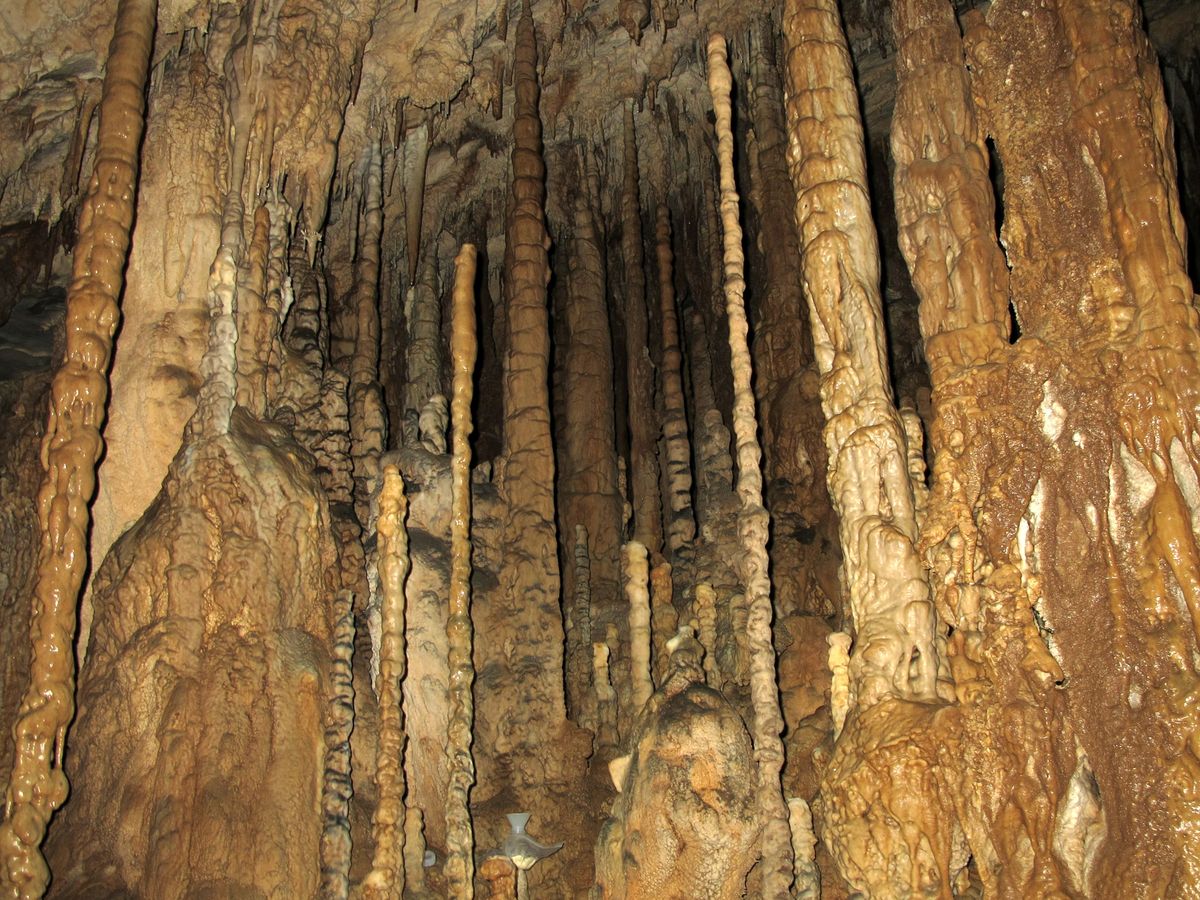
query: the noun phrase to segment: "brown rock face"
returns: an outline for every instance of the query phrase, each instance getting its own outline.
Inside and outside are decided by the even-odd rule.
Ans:
[[[227,435],[190,442],[177,458],[155,504],[120,543],[97,576],[91,660],[82,681],[72,757],[73,798],[48,850],[59,896],[75,896],[98,884],[121,893],[181,897],[204,892],[310,897],[316,889],[323,740],[331,630],[328,613],[335,556],[324,498],[311,471],[311,460],[285,436],[237,413]]]
[[[602,827],[596,853],[596,885],[591,895],[598,900],[649,900],[653,898],[710,898],[728,900],[744,896],[746,877],[757,856],[758,821],[754,795],[755,776],[749,735],[739,717],[721,695],[697,682],[680,688],[675,685],[653,699],[631,741],[632,757],[611,817]]]
[[[811,900],[1200,898],[1200,313],[1186,264],[1199,247],[1200,17],[1196,0],[440,0],[0,0],[0,784],[0,897],[387,900],[478,897]],[[528,817],[536,841],[560,847],[534,864],[518,826]]]

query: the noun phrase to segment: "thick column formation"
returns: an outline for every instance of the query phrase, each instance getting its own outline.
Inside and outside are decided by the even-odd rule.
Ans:
[[[405,520],[408,506],[401,473],[393,463],[384,466],[378,509],[377,533],[379,542],[378,561],[381,614],[378,690],[379,704],[379,744],[376,778],[378,797],[373,819],[374,854],[371,871],[364,881],[364,897],[383,899],[399,895],[405,883],[404,849],[405,833],[404,795],[406,790],[404,769],[405,741],[402,701],[402,687],[406,674],[405,582],[410,566]]]
[[[468,243],[462,247],[455,262],[451,348],[453,376],[451,416],[452,424],[452,491],[450,605],[447,626],[451,708],[447,741],[450,781],[447,797],[447,848],[446,875],[451,897],[469,899],[473,897],[474,865],[474,841],[468,800],[475,773],[471,747],[474,713],[472,691],[474,673],[472,656],[473,636],[470,616],[471,580],[471,453],[469,440],[472,429],[471,410],[476,349],[474,283],[477,249]]]
[[[622,507],[615,442],[614,382],[612,341],[606,302],[604,263],[590,191],[580,187],[573,202],[573,230],[568,248],[567,298],[562,311],[567,336],[562,368],[563,411],[559,445],[560,462],[558,500],[564,556],[568,560],[578,545],[577,528],[585,528],[584,551],[587,560],[589,584],[581,584],[577,574],[564,571],[564,603],[579,597],[586,590],[589,604],[596,603],[595,619],[601,627],[616,616],[620,592],[618,560],[622,525]],[[581,610],[572,618],[572,631],[568,634],[567,685],[570,712],[576,722],[591,703],[592,642],[590,625],[583,629],[585,615],[592,620],[592,610]]]
[[[924,573],[914,545],[917,535],[904,432],[891,400],[879,285],[878,249],[868,196],[862,130],[850,58],[834,0],[789,0],[784,9],[789,167],[797,197],[795,213],[800,234],[802,278],[809,309],[825,414],[830,494],[838,513],[851,620],[856,635],[851,671],[857,706],[866,708],[889,694],[904,699],[934,700],[937,696],[938,659],[935,615]]]
[[[635,720],[639,716],[653,692],[653,683],[651,673],[651,620],[649,582],[649,571],[646,548],[638,542],[632,540],[622,547],[622,556],[625,584],[625,597],[628,605],[632,688],[632,714]]]
[[[720,207],[723,235],[724,282],[734,389],[733,415],[737,462],[736,488],[741,502],[738,525],[742,556],[739,567],[749,607],[746,629],[750,658],[750,690],[754,713],[752,732],[758,773],[756,798],[763,821],[762,846],[762,896],[769,898],[787,898],[793,877],[791,840],[787,808],[782,795],[780,778],[784,760],[782,739],[783,721],[778,698],[768,566],[768,515],[762,504],[761,452],[758,442],[744,300],[744,265],[738,196],[734,179],[731,93],[732,85],[724,36],[715,33],[707,44],[708,82],[714,109],[720,173]]]
[[[107,400],[109,367],[138,182],[138,152],[144,124],[144,92],[157,14],[156,0],[123,0],[118,4],[116,28],[109,52],[101,101],[95,165],[79,220],[72,281],[67,300],[67,339],[63,363],[52,381],[50,415],[41,450],[46,473],[38,493],[38,513],[42,536],[31,622],[30,681],[14,727],[14,758],[0,832],[0,885],[8,897],[40,897],[49,882],[49,872],[38,850],[52,814],[66,799],[68,788],[62,765],[67,728],[74,716],[76,607],[88,559],[89,504],[95,490],[96,468],[104,448],[100,432]]]

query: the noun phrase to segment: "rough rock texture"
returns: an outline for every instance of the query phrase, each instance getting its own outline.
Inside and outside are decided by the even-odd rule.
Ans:
[[[268,1],[47,0],[0,5],[0,778],[8,779],[18,703],[39,718],[18,737],[38,765],[11,781],[0,896],[40,896],[35,803],[69,797],[48,825],[53,896],[362,896],[378,850],[392,876],[379,893],[411,896],[584,897],[594,886],[684,896],[798,897],[1189,897],[1200,891],[1195,800],[1200,508],[1197,307],[1183,261],[1196,262],[1199,185],[1200,10],[1172,0],[788,0]],[[48,607],[34,590],[43,435],[52,367],[70,343],[91,369],[84,386],[89,429],[109,417],[88,535],[88,465],[65,479],[72,588]],[[63,325],[73,269],[117,292],[121,235],[91,227],[106,217],[133,222],[120,316],[83,329]],[[452,408],[455,254],[475,245],[476,274],[455,293],[478,323],[470,412]],[[140,151],[140,179],[98,177],[114,132],[100,106],[105,82],[129,98],[116,138]],[[508,814],[523,811],[540,841],[564,846],[520,878],[504,851]],[[138,11],[146,77],[106,55],[119,8]],[[648,547],[637,628],[621,587],[619,548],[632,539]],[[709,105],[706,46],[727,36],[728,108]],[[763,814],[750,793],[771,772],[769,839],[795,861],[758,863]],[[50,613],[63,628],[78,611],[78,641],[30,642],[30,623]],[[402,522],[373,474],[391,464],[409,505]],[[110,397],[98,392],[114,325]],[[744,515],[756,441],[761,482]],[[30,659],[51,650],[54,688]],[[78,700],[82,714],[65,736],[57,721]],[[86,463],[96,443],[61,443]],[[403,542],[412,568],[397,586]]]
[[[757,856],[759,821],[753,786],[757,779],[749,736],[739,716],[720,695],[703,684],[699,646],[690,638],[672,657],[664,687],[648,704],[630,741],[632,754],[610,817],[603,825],[596,848],[596,884],[590,895],[597,900],[648,900],[652,898],[738,898],[744,896],[746,878]]]
[[[91,648],[79,689],[79,712],[72,737],[72,803],[57,822],[48,850],[58,896],[74,896],[103,885],[110,892],[181,897],[199,892],[238,893],[253,890],[267,896],[308,896],[316,892],[321,780],[335,556],[326,503],[311,470],[311,459],[285,436],[237,413],[227,434],[193,440],[180,452],[156,502],[120,542],[97,575]]]

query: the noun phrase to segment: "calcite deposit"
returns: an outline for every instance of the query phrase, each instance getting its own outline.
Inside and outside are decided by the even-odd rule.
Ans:
[[[1200,8],[1171,0],[513,0],[269,0],[43,0],[0,8],[0,850],[0,898],[804,898],[1183,898],[1200,896],[1200,309],[1188,271],[1200,263]]]

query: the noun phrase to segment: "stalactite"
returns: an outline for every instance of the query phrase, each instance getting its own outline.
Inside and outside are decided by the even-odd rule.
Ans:
[[[370,872],[364,880],[364,896],[370,898],[390,898],[399,895],[405,883],[404,847],[405,835],[405,793],[404,760],[405,740],[402,702],[402,687],[406,674],[405,583],[410,567],[408,541],[405,523],[408,507],[402,475],[396,465],[388,463],[383,467],[377,527],[382,626],[379,653],[379,679],[378,690],[380,715],[378,760],[376,774],[378,798],[373,818],[374,855]]]
[[[441,305],[437,289],[437,273],[436,242],[427,252],[419,280],[408,291],[409,301],[406,319],[408,327],[407,377],[404,386],[406,416],[417,417],[434,395],[441,393],[442,350],[441,343]],[[416,443],[417,435],[406,435],[406,444]]]
[[[570,654],[567,662],[569,682],[573,682],[579,692],[575,701],[576,719],[581,726],[595,732],[596,726],[595,694],[592,682],[592,663],[588,649],[592,647],[592,570],[587,529],[582,525],[576,525],[573,551],[574,567],[574,602],[569,621],[568,649]]]
[[[245,206],[242,194],[256,101],[256,85],[242,85],[228,88],[231,97],[232,141],[228,183],[223,202],[220,243],[210,269],[207,300],[210,318],[208,343],[200,365],[202,379],[195,414],[188,423],[187,434],[215,436],[228,433],[236,399],[237,386],[238,300],[238,274],[245,248],[244,223]]]
[[[451,351],[453,367],[452,440],[452,491],[450,609],[447,625],[451,710],[446,750],[450,758],[450,780],[447,803],[447,847],[446,874],[450,897],[470,899],[473,895],[474,868],[474,842],[468,796],[475,779],[471,747],[474,714],[472,688],[474,673],[472,658],[473,635],[470,614],[471,547],[470,538],[471,506],[471,453],[469,440],[472,429],[471,410],[476,349],[474,284],[477,248],[466,243],[457,256],[453,299]]]
[[[267,389],[267,375],[274,332],[278,325],[274,322],[266,305],[267,273],[270,250],[271,217],[266,205],[260,205],[254,212],[252,237],[238,290],[238,332],[240,337],[237,352],[239,380],[237,395],[237,403],[262,418],[266,411]]]
[[[762,848],[762,895],[773,898],[786,897],[793,878],[791,839],[786,805],[781,792],[780,775],[783,766],[782,719],[777,693],[775,658],[771,628],[772,612],[767,554],[768,518],[762,502],[761,452],[758,443],[744,301],[742,237],[738,208],[739,201],[734,180],[730,92],[732,83],[726,60],[725,38],[717,33],[710,38],[707,51],[709,88],[713,102],[720,169],[720,203],[724,240],[725,295],[734,383],[734,425],[737,453],[737,491],[741,501],[738,526],[742,553],[740,568],[750,610],[746,629],[750,654],[750,690],[754,710],[753,737],[758,770],[757,802],[763,819]]]
[[[67,797],[68,787],[62,767],[67,729],[74,715],[76,605],[87,565],[87,541],[91,518],[88,506],[95,489],[96,467],[104,448],[100,432],[108,393],[108,370],[137,191],[140,141],[144,125],[144,93],[157,13],[155,0],[120,0],[104,78],[95,163],[79,219],[71,284],[67,299],[67,337],[63,362],[52,381],[50,412],[41,452],[46,473],[37,495],[41,540],[30,630],[32,646],[28,686],[13,730],[14,756],[0,832],[0,885],[7,897],[39,898],[49,882],[49,871],[39,851],[50,818]]]
[[[850,709],[851,687],[849,671],[850,661],[851,636],[844,632],[834,632],[828,636],[828,663],[832,678],[830,702],[835,739],[840,735]]]
[[[357,324],[354,353],[349,364],[349,397],[355,510],[360,523],[365,525],[369,520],[370,498],[378,476],[379,456],[383,452],[386,435],[386,413],[378,380],[379,348],[379,307],[378,298],[381,236],[382,232],[382,158],[378,142],[372,142],[367,163],[364,191],[364,207],[353,293]]]
[[[692,486],[691,453],[683,392],[678,318],[675,309],[674,280],[670,217],[667,207],[663,204],[658,210],[656,226],[656,242],[662,341],[662,395],[664,416],[662,426],[666,455],[666,480],[669,487],[668,503],[670,514],[667,524],[667,545],[677,566],[684,561],[696,534],[691,499]]]
[[[427,889],[425,874],[427,849],[424,833],[423,813],[419,807],[408,805],[405,811],[404,829],[405,833],[404,850],[405,892],[417,897],[424,896]]]
[[[657,428],[654,398],[654,374],[648,346],[648,328],[639,189],[637,150],[632,105],[625,108],[624,130],[624,179],[621,205],[622,223],[622,253],[626,279],[625,312],[628,413],[630,440],[630,487],[633,509],[633,538],[645,545],[651,554],[660,552],[663,541],[659,488],[659,471],[657,455]]]
[[[613,349],[605,295],[605,273],[591,191],[582,189],[575,194],[571,220],[574,227],[568,247],[567,295],[561,314],[567,337],[563,351],[562,376],[563,410],[559,443],[559,510],[564,559],[578,559],[577,528],[584,528],[588,584],[580,584],[576,572],[564,571],[563,596],[582,601],[585,589],[588,610],[578,605],[567,647],[567,686],[570,713],[581,724],[595,716],[591,682],[591,620],[597,621],[597,631],[620,615],[619,548],[622,537],[622,506],[615,436],[615,409]],[[576,160],[579,169],[587,173],[591,160]]]
[[[879,289],[878,248],[868,199],[862,129],[848,51],[834,0],[789,0],[783,13],[787,71],[788,164],[797,195],[796,218],[801,238],[801,267],[821,381],[831,496],[838,513],[850,612],[856,636],[850,671],[855,705],[864,709],[890,694],[905,699],[935,700],[938,695],[939,656],[936,644],[936,618],[915,546],[916,522],[902,426],[891,400]]]
[[[618,19],[636,45],[640,43],[644,29],[650,22],[650,0],[619,0],[618,11]]]
[[[668,643],[676,634],[678,627],[678,616],[673,601],[674,586],[672,576],[672,565],[664,561],[654,566],[649,572],[652,635],[653,639],[653,664],[654,682],[660,685],[665,672],[669,656]]]
[[[651,674],[651,627],[649,583],[649,571],[646,548],[638,542],[630,541],[622,547],[623,570],[625,579],[625,594],[629,611],[629,623],[632,689],[632,712],[635,719],[639,716],[653,692],[653,684]]]
[[[268,321],[265,332],[270,335],[264,380],[267,414],[275,414],[282,389],[282,369],[286,352],[284,343],[283,326],[290,312],[294,299],[293,287],[287,272],[289,234],[292,222],[291,210],[285,201],[272,190],[264,206],[270,216],[266,304]]]
[[[320,856],[322,898],[344,900],[349,897],[352,841],[349,814],[352,795],[350,738],[354,725],[354,692],[352,666],[355,637],[353,595],[348,589],[337,592],[333,606],[334,636],[330,705],[325,736],[325,752],[321,803],[323,823],[319,852]]]
[[[411,287],[415,285],[420,253],[426,177],[431,134],[430,120],[427,118],[415,131],[405,145],[406,168],[405,197],[406,244],[408,266],[407,284]]]

